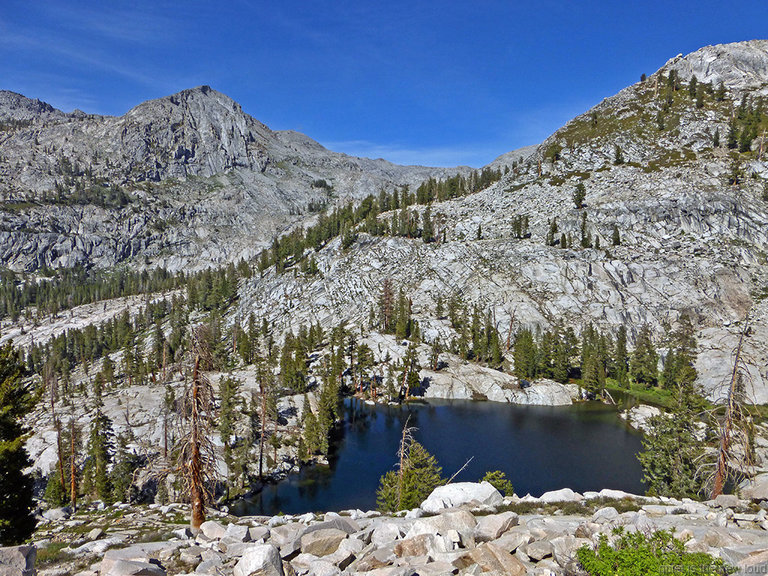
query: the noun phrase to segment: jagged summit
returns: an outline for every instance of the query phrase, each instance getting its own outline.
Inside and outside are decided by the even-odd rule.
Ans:
[[[263,172],[270,161],[268,150],[278,145],[272,131],[262,123],[244,113],[240,105],[228,96],[207,86],[201,86],[140,104],[129,111],[120,120],[122,144],[139,150],[142,156],[149,154],[151,150],[144,150],[143,142],[165,155],[165,173],[170,176],[179,177],[194,175],[209,177],[236,167]],[[156,178],[162,178],[166,174],[158,173]]]
[[[227,95],[214,89],[207,85],[203,85],[188,89],[185,89],[170,95],[142,102],[127,112],[124,116],[134,116],[146,109],[155,109],[159,107],[172,106],[189,111],[200,110],[207,110],[219,108],[230,114],[239,115],[245,115],[239,103]]]
[[[716,85],[721,82],[730,90],[740,92],[746,90],[758,90],[762,94],[768,94],[768,40],[756,40],[706,46],[685,56],[679,55],[669,60],[660,71],[664,73],[675,69],[682,80],[689,81],[694,74],[699,81]]]

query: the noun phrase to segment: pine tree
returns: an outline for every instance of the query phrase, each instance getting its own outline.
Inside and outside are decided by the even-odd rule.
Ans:
[[[387,512],[416,508],[436,487],[441,485],[445,482],[441,476],[442,470],[435,457],[428,452],[421,444],[411,439],[410,441],[401,443],[400,464],[397,470],[391,470],[381,477],[377,493],[377,505],[380,510]]]
[[[87,460],[83,474],[85,491],[107,503],[111,502],[112,488],[109,473],[114,448],[113,441],[112,423],[106,415],[97,407],[90,429],[87,448]]]
[[[728,181],[729,185],[737,185],[741,183],[741,179],[742,175],[741,165],[738,156],[732,159],[730,172],[728,177]]]
[[[617,225],[615,224],[613,225],[612,236],[612,244],[613,246],[617,246],[621,244],[620,233]]]
[[[510,480],[506,476],[504,472],[497,470],[487,472],[480,481],[487,481],[504,496],[514,496],[514,488]]]
[[[627,386],[628,363],[627,342],[627,334],[626,327],[624,325],[620,326],[616,339],[614,355],[614,376],[619,386]]]
[[[576,186],[572,197],[574,204],[577,209],[581,209],[584,205],[584,201],[586,197],[586,190],[585,186],[583,182],[579,182]],[[619,151],[621,150],[617,148]]]
[[[553,361],[552,378],[558,382],[565,384],[568,380],[572,350],[560,327],[556,327],[553,338],[553,344],[554,348],[553,355]]]
[[[116,453],[114,458],[115,462],[110,479],[112,487],[112,491],[111,500],[121,502],[130,502],[131,496],[130,491],[132,486],[133,474],[136,465],[135,458],[127,448],[127,438],[120,433],[117,437],[117,444]]]
[[[303,428],[303,437],[307,452],[310,457],[320,451],[321,447],[321,432],[317,418],[310,408],[308,402],[307,402],[303,416],[304,421]]]
[[[33,479],[23,471],[32,463],[24,447],[25,431],[21,421],[25,414],[31,410],[33,403],[31,394],[22,381],[23,367],[15,350],[8,344],[0,348],[0,544],[7,545],[20,544],[31,535],[35,527],[35,519],[33,513]]]
[[[558,231],[557,219],[553,218],[551,222],[547,233],[546,240],[546,244],[550,246],[554,246],[556,242],[556,235]]]
[[[614,164],[616,165],[620,165],[624,163],[625,162],[622,149],[619,145],[615,145],[614,150]]]
[[[726,93],[726,89],[724,84],[721,80],[716,90],[715,95],[717,101],[724,101],[725,99]]]
[[[431,344],[430,349],[430,367],[433,371],[437,371],[439,368],[439,356],[442,351],[442,346],[439,337],[435,337]]]
[[[697,79],[695,75],[692,75],[688,88],[690,97],[692,98],[696,98],[698,93],[697,86]]]
[[[390,279],[386,278],[382,283],[382,288],[379,300],[379,315],[381,323],[380,325],[383,332],[390,333],[394,330],[396,321],[395,312],[394,288]]]
[[[518,333],[515,339],[513,350],[514,366],[514,374],[521,379],[532,379],[536,377],[537,373],[537,348],[531,330],[527,329],[522,329]]]
[[[651,331],[648,325],[643,325],[640,330],[631,359],[630,369],[630,373],[634,381],[643,384],[648,388],[655,386],[658,381],[658,355],[652,341]]]
[[[403,359],[402,368],[400,379],[403,390],[403,397],[407,400],[413,392],[417,391],[421,384],[419,373],[420,367],[418,360],[418,351],[415,343],[410,343]]]
[[[648,494],[679,498],[696,496],[702,488],[702,479],[697,477],[697,471],[704,448],[696,438],[697,430],[696,426],[697,418],[696,407],[699,403],[694,394],[680,389],[676,396],[674,406],[670,412],[650,417],[648,421],[649,428],[643,438],[643,451],[638,455],[643,471]]]
[[[739,134],[738,127],[734,118],[729,123],[729,130],[727,136],[727,147],[730,149],[734,149],[737,147],[739,140]]]
[[[581,222],[581,248],[592,248],[592,236],[588,229],[587,220],[587,213],[583,211]]]
[[[233,438],[237,416],[237,406],[239,399],[239,393],[240,381],[230,376],[220,378],[219,385],[220,406],[219,413],[219,420],[218,425],[220,437],[224,446],[224,457],[230,476],[234,467]],[[227,490],[232,479],[227,484]]]
[[[751,130],[750,130],[745,127],[741,132],[739,139],[739,145],[738,143],[739,152],[748,152],[751,150],[751,146],[753,138]]]
[[[432,220],[431,209],[428,205],[422,213],[422,239],[424,243],[429,243],[434,241],[434,226]]]
[[[215,415],[213,388],[204,371],[210,370],[213,364],[213,355],[209,345],[211,341],[210,335],[205,333],[208,328],[206,325],[197,325],[193,332],[193,341],[190,353],[190,380],[182,400],[182,416],[184,423],[184,435],[179,439],[176,451],[184,482],[185,492],[191,504],[191,526],[197,529],[205,520],[206,512],[205,508],[211,497],[210,486],[214,484],[216,475],[215,460],[215,451],[212,441],[212,427]]]
[[[395,333],[398,339],[404,339],[410,336],[412,327],[411,310],[411,303],[410,299],[406,297],[402,287],[399,292],[396,311],[396,316]]]

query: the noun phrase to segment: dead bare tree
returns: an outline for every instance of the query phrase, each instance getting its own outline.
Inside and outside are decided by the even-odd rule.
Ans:
[[[411,444],[415,441],[413,435],[417,428],[408,426],[410,415],[409,415],[403,428],[400,446],[398,452],[399,459],[398,476],[398,509],[402,508],[402,502],[403,480],[406,463]]]
[[[64,455],[62,443],[62,436],[61,423],[55,409],[56,394],[55,393],[55,385],[56,377],[49,362],[45,364],[43,371],[43,382],[44,390],[50,391],[49,397],[53,426],[56,431],[57,445],[57,456],[61,487],[65,490],[66,484],[64,466]]]
[[[510,319],[509,324],[506,341],[506,351],[510,351],[512,346],[512,339],[513,329],[516,317],[516,308],[510,312]]]
[[[66,480],[64,468],[64,449],[62,443],[62,434],[61,423],[58,417],[54,416],[54,425],[57,436],[57,448],[58,466],[60,477],[61,488],[64,490],[66,486]]]
[[[210,349],[205,326],[200,325],[192,329],[191,362],[191,375],[180,403],[180,420],[183,429],[175,452],[177,456],[177,468],[181,473],[184,483],[184,491],[188,496],[192,507],[191,526],[197,530],[206,519],[206,505],[213,501],[213,488],[216,478],[216,461],[215,450],[212,440],[212,424],[215,406],[213,388],[204,371],[212,366]]]
[[[725,411],[722,421],[718,422],[719,432],[719,445],[717,451],[717,460],[711,482],[711,499],[723,493],[724,486],[729,479],[737,480],[744,476],[750,476],[753,469],[752,452],[750,441],[753,431],[752,419],[746,408],[745,382],[750,378],[744,355],[744,347],[745,341],[750,332],[749,310],[743,323],[735,353],[734,360],[725,400]]]
[[[73,416],[70,420],[70,497],[71,507],[74,513],[77,509],[77,486],[76,463],[76,452],[77,432],[75,419]]]

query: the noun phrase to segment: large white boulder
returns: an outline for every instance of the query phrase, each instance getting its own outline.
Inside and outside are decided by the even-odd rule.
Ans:
[[[497,506],[503,502],[503,498],[499,491],[488,482],[484,481],[480,483],[465,482],[449,484],[444,486],[437,487],[419,507],[426,512],[435,513],[445,509],[471,503],[479,505]]]
[[[252,544],[244,550],[243,555],[234,568],[233,576],[250,576],[257,574],[260,576],[284,576],[280,555],[277,548],[268,544]]]
[[[26,546],[6,547],[0,547],[0,574],[16,574],[20,576],[32,576],[35,572],[34,568],[37,550],[35,546]]]
[[[563,489],[546,492],[537,500],[542,503],[573,502],[579,501],[583,500],[583,496],[575,492],[569,488],[564,488]]]
[[[768,473],[762,473],[764,474],[759,474],[749,481],[743,483],[741,487],[741,494],[744,498],[754,500],[768,500]]]

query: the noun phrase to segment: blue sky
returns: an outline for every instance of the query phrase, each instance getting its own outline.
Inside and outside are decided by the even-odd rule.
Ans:
[[[363,0],[295,1],[234,0],[227,2],[145,0],[114,2],[1,0],[0,9],[0,87],[44,100],[68,112],[77,107],[87,112],[120,115],[138,103],[205,83],[241,102],[244,110],[274,129],[298,129],[333,150],[405,163],[482,166],[504,152],[540,141],[572,117],[663,65],[670,57],[710,44],[768,37],[768,1],[633,1],[591,2],[574,0],[439,2],[433,0],[373,2]]]

